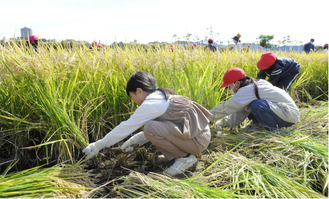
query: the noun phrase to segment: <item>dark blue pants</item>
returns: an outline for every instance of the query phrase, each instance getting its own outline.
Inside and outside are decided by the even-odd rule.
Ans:
[[[251,119],[255,122],[260,124],[266,128],[268,130],[274,130],[279,129],[283,127],[288,127],[293,125],[293,123],[290,123],[283,120],[274,113],[270,108],[266,100],[254,100],[251,104],[251,114],[249,115],[249,119]]]

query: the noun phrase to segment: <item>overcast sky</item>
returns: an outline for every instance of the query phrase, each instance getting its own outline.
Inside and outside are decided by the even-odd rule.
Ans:
[[[192,34],[191,40],[210,38],[209,31],[211,25],[213,32],[213,38],[216,42],[219,38],[226,45],[238,32],[242,35],[241,39],[242,43],[249,42],[255,42],[257,37],[262,34],[267,35],[274,35],[274,41],[281,40],[285,36],[290,35],[290,39],[306,43],[313,37],[317,46],[328,42],[329,31],[328,24],[328,0],[301,1],[297,0],[274,0],[270,1],[258,0],[229,0],[225,1],[215,0],[95,0],[0,0],[1,9],[0,16],[0,38],[20,37],[20,29],[25,26],[32,29],[34,33],[40,38],[61,40],[66,39],[84,40],[91,42],[95,40],[110,44],[116,41],[128,42],[136,40],[140,43],[147,43],[153,41],[160,41],[173,42],[173,34],[182,39],[188,33]]]

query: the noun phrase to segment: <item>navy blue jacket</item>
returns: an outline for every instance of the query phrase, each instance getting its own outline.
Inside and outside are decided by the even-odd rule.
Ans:
[[[305,44],[303,48],[303,50],[307,53],[309,53],[311,50],[311,48],[314,52],[314,45],[310,42],[306,44]]]
[[[205,49],[209,48],[210,50],[214,52],[218,50],[217,49],[216,46],[211,45],[213,44],[208,44],[205,48]]]
[[[269,77],[268,81],[273,84],[271,85],[276,85],[279,81],[287,77],[288,76],[294,76],[298,73],[300,72],[300,64],[294,60],[290,58],[283,58],[277,57],[275,64],[264,70],[262,70],[258,73],[257,78],[258,79],[265,79],[267,75],[268,79]]]

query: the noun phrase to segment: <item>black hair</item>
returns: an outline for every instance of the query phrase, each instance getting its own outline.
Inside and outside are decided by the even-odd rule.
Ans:
[[[129,97],[129,92],[136,92],[137,90],[137,88],[139,88],[148,93],[152,93],[156,91],[156,90],[161,91],[164,95],[166,100],[168,100],[170,94],[172,95],[176,95],[176,93],[175,92],[165,88],[159,88],[157,87],[155,78],[147,72],[140,71],[135,73],[134,73],[129,79],[127,83],[126,92]]]
[[[27,47],[30,47],[28,48],[32,47],[38,54],[38,40],[33,40],[35,41],[26,41]]]
[[[240,88],[241,88],[248,85],[252,83],[254,86],[255,90],[255,94],[258,99],[260,99],[258,91],[258,87],[256,82],[259,80],[252,78],[248,76],[245,77],[237,81],[241,82],[240,83]]]
[[[241,43],[241,41],[239,37],[238,36],[234,36],[232,39],[237,41],[237,43]]]

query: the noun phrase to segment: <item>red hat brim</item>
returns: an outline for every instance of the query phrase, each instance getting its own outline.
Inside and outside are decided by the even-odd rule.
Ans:
[[[231,84],[228,83],[224,83],[219,87],[220,89],[228,86],[229,85]]]
[[[257,63],[257,68],[260,70],[264,70],[268,68],[273,65],[276,61],[276,56],[275,54],[271,52],[267,52],[262,55],[260,59]]]

